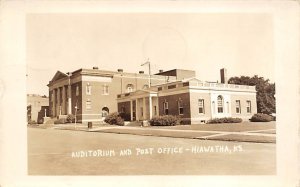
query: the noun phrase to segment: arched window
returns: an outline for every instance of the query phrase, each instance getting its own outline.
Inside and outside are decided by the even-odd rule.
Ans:
[[[146,89],[150,87],[146,84],[145,84],[142,89]]]
[[[217,98],[218,114],[219,113],[223,113],[223,97],[219,95]]]
[[[102,117],[106,117],[109,113],[109,108],[107,107],[103,107],[102,110]]]
[[[127,94],[128,93],[133,92],[134,88],[133,84],[128,84],[126,87]]]

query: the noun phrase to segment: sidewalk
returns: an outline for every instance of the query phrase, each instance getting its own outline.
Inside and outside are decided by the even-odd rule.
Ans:
[[[80,124],[76,125],[76,129],[74,124],[67,124],[63,125],[56,125],[52,128],[63,130],[75,130],[90,132],[112,133],[121,134],[126,134],[146,136],[170,137],[175,138],[182,138],[195,139],[208,140],[231,141],[245,142],[266,143],[276,143],[276,134],[268,133],[268,131],[274,131],[275,129],[254,130],[252,131],[236,132],[204,130],[189,130],[171,129],[163,128],[159,129],[151,127],[152,126],[146,127],[137,127],[121,126],[103,125],[95,126],[90,129],[85,125]]]

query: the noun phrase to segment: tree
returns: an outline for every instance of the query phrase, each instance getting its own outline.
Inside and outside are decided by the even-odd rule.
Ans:
[[[256,75],[252,77],[247,76],[235,77],[231,77],[228,81],[229,84],[245,85],[254,86],[256,87],[257,95],[256,94],[257,104],[257,112],[260,113],[270,114],[276,112],[275,87],[275,83],[270,83],[268,78],[266,81],[263,77],[259,77]]]

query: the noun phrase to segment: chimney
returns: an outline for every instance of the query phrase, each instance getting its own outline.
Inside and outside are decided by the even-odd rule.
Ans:
[[[119,69],[116,71],[120,72],[123,72],[123,69]]]
[[[94,66],[93,68],[94,70],[98,70],[98,67]]]
[[[228,83],[227,70],[228,69],[222,68],[220,71],[221,79],[221,83],[226,84]]]
[[[144,74],[144,71],[139,71],[139,74]]]
[[[163,70],[159,70],[159,73],[163,73]]]

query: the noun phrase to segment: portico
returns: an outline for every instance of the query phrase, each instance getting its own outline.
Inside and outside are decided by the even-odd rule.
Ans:
[[[157,92],[148,90],[138,90],[140,91],[130,93],[122,94],[118,95],[118,107],[122,113],[130,113],[130,120],[133,121],[139,121],[148,120],[152,118],[153,116],[157,116],[158,114],[158,101]],[[127,112],[126,109],[130,109]]]
[[[72,112],[72,108],[71,91],[71,87],[70,76],[61,72],[57,72],[52,81],[53,81],[57,79],[61,80],[56,84],[51,86],[49,85],[49,91],[51,111],[51,115],[52,117],[57,116],[71,114]]]

